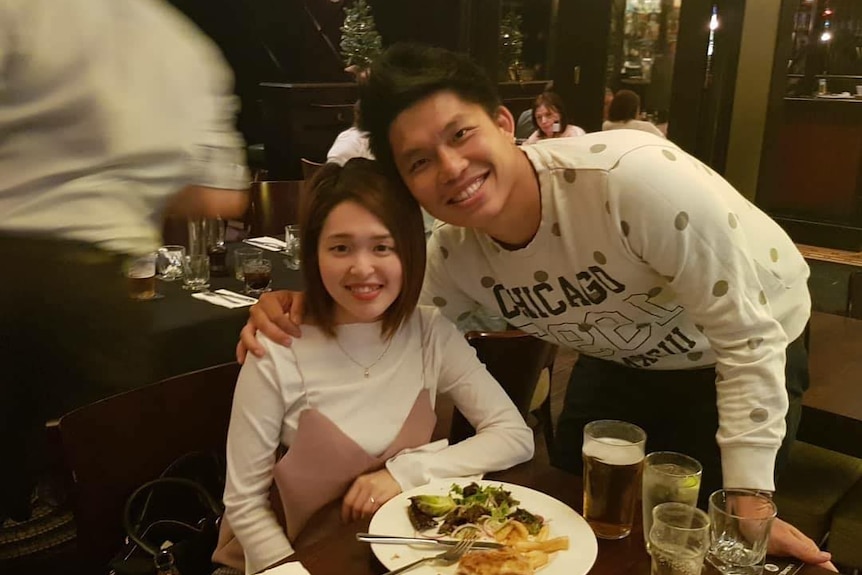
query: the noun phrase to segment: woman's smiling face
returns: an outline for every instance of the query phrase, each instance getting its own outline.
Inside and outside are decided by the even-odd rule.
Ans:
[[[323,226],[318,247],[319,268],[323,284],[335,303],[335,324],[377,322],[401,293],[403,281],[402,264],[392,235],[383,223],[367,209],[352,201],[344,201],[331,210]]]

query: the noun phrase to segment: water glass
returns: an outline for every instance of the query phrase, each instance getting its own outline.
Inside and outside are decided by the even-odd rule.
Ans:
[[[621,539],[628,536],[631,532],[637,499],[640,493],[646,434],[641,428],[630,423],[613,420],[601,420],[588,423],[584,429],[583,457],[584,467],[584,516],[598,538],[607,539]]]
[[[653,508],[662,503],[669,502],[682,503],[696,507],[701,483],[702,466],[697,460],[681,453],[663,451],[648,454],[644,460],[642,502],[645,545],[649,553],[650,547],[649,533],[652,526]]]
[[[129,295],[132,299],[139,300],[151,300],[156,296],[155,287],[156,257],[156,253],[151,253],[132,259],[128,264],[126,270],[126,276],[128,280],[129,290]]]
[[[736,489],[727,489],[714,492],[709,498],[710,540],[710,547],[707,557],[708,561],[724,575],[758,575],[762,573],[770,530],[778,510],[771,498],[752,490]]]
[[[186,257],[184,266],[183,283],[184,289],[195,291],[203,290],[209,287],[210,274],[209,263],[209,257],[205,254],[191,254]]]
[[[651,510],[652,526],[648,536],[652,555],[651,568],[651,575],[700,575],[709,545],[709,518],[705,512],[685,503],[665,502],[657,505]]]
[[[251,296],[258,297],[265,292],[270,291],[269,287],[271,282],[272,262],[267,259],[262,259],[258,260],[245,260],[243,263],[243,271],[245,283],[245,292]]]
[[[233,251],[234,267],[234,274],[236,279],[244,282],[243,265],[246,260],[261,260],[263,257],[263,252],[261,249],[252,247],[243,247]]]
[[[298,225],[285,225],[285,247],[283,252],[286,257],[285,264],[289,269],[296,270],[300,269],[300,260],[301,256],[300,249],[300,229]]]
[[[181,245],[165,245],[158,249],[157,267],[158,277],[164,281],[173,281],[182,277],[183,273],[183,264],[185,259],[186,253],[185,247]]]

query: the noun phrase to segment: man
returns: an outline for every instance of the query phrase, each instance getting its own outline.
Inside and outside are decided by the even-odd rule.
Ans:
[[[376,157],[406,184],[413,196],[438,220],[429,248],[422,303],[437,305],[451,320],[464,320],[478,307],[490,309],[517,328],[579,351],[559,424],[554,464],[579,472],[582,425],[594,419],[625,419],[646,428],[650,450],[671,449],[688,453],[704,463],[704,496],[719,485],[772,492],[776,455],[784,437],[788,398],[784,371],[797,407],[807,372],[801,336],[809,316],[808,268],[784,231],[711,170],[667,141],[645,133],[620,131],[547,142],[519,149],[513,143],[514,120],[481,70],[464,56],[434,48],[395,46],[376,62],[361,96],[363,124]],[[253,337],[255,325],[276,341],[287,342],[287,336],[272,320],[295,336],[301,304],[287,294],[276,294],[256,305],[237,352],[261,352]],[[776,522],[769,550],[831,567],[828,554],[786,522]]]
[[[0,290],[0,366],[0,451],[5,459],[0,483],[0,518],[27,519],[33,478],[44,469],[45,449],[39,444],[45,422],[77,406],[148,382],[151,306],[130,301],[122,268],[129,258],[151,252],[160,244],[162,212],[201,216],[239,216],[245,211],[247,179],[241,138],[235,130],[231,76],[218,51],[189,21],[160,0],[71,0],[59,3],[48,0],[0,0],[0,258],[6,271]]]

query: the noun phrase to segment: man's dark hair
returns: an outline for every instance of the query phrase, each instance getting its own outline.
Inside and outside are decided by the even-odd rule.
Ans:
[[[625,122],[635,119],[639,111],[640,105],[640,97],[634,91],[628,90],[619,90],[614,96],[608,110],[608,120],[612,122]]]
[[[501,103],[496,87],[484,70],[466,55],[440,48],[417,44],[400,43],[392,46],[373,62],[367,83],[360,87],[361,129],[369,133],[370,146],[375,158],[390,170],[396,170],[388,137],[390,127],[397,116],[406,109],[428,96],[441,91],[450,91],[466,102],[480,105],[494,119]]]

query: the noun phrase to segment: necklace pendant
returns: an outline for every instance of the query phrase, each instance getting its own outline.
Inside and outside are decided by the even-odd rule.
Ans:
[[[370,373],[369,369],[366,368],[364,372],[364,376],[365,378],[369,378],[370,377]]]

